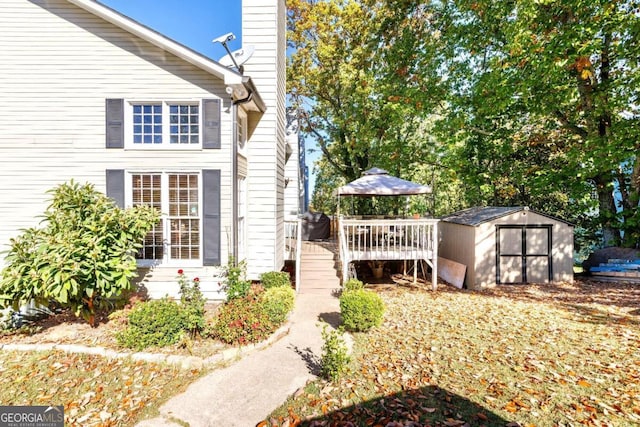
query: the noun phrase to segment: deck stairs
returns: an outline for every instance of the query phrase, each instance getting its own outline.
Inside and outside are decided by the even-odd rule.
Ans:
[[[337,243],[333,240],[326,240],[324,241],[302,241],[302,248],[300,266],[300,283],[299,292],[311,294],[324,294],[329,293],[340,288],[340,264]]]

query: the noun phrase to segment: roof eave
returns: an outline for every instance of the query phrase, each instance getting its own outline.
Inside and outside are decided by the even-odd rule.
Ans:
[[[252,79],[248,76],[244,76],[243,81],[244,86],[246,87],[249,93],[253,93],[253,102],[255,105],[257,110],[262,113],[266,112],[267,107],[264,101],[260,95]]]
[[[164,50],[173,54],[199,68],[223,80],[225,85],[241,84],[243,79],[241,74],[218,63],[161,34],[118,12],[94,0],[66,0],[69,2],[115,25],[151,43]]]

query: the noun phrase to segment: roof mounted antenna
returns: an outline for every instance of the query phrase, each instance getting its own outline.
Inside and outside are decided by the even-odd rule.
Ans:
[[[249,45],[237,50],[231,52],[227,45],[228,42],[235,39],[234,33],[228,33],[213,40],[213,42],[221,43],[227,52],[227,55],[220,58],[218,62],[223,65],[229,67],[235,67],[242,75],[244,71],[243,65],[251,58],[255,50],[254,46]]]
[[[228,46],[227,47],[227,43],[233,40],[237,37],[232,33],[228,33],[223,35],[212,40],[213,43],[221,43],[227,52],[233,63],[236,69],[240,70],[240,69],[233,56]]]

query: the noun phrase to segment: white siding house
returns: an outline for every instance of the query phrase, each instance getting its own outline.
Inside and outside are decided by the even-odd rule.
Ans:
[[[284,174],[285,160],[285,137],[286,117],[285,112],[286,70],[286,8],[284,0],[243,0],[242,8],[243,18],[243,44],[255,46],[255,52],[250,60],[245,65],[245,74],[252,76],[265,103],[268,107],[253,130],[252,142],[249,146],[249,155],[252,160],[248,175],[248,226],[252,231],[248,244],[248,250],[255,259],[248,266],[248,275],[254,277],[262,271],[279,269],[284,265],[285,233],[284,225],[285,215],[284,198],[285,178]]]
[[[219,289],[219,272],[231,255],[247,261],[249,278],[257,279],[262,272],[281,269],[283,260],[285,122],[284,105],[285,71],[284,0],[245,0],[243,7],[244,41],[256,47],[252,60],[245,65],[244,73],[224,66],[185,47],[93,0],[3,0],[0,10],[0,196],[0,250],[7,250],[9,241],[23,228],[36,225],[49,200],[46,191],[66,181],[89,182],[124,206],[153,202],[163,211],[163,221],[149,237],[139,262],[142,282],[154,296],[176,293],[176,270],[182,268],[190,277],[199,276],[206,295],[215,298]]]

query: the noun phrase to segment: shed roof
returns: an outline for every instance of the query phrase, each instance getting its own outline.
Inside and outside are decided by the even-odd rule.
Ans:
[[[562,222],[570,226],[574,225],[566,221],[541,212],[531,210],[527,207],[517,206],[519,207],[493,207],[475,207],[453,213],[442,217],[441,219],[443,222],[447,222],[471,226],[478,226],[481,224],[515,213],[523,211],[529,211],[542,216],[558,221]]]

